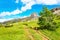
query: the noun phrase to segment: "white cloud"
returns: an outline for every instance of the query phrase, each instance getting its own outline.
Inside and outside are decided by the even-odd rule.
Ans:
[[[15,19],[15,18],[11,18],[5,19],[6,18],[2,18],[1,17],[0,22],[3,22]],[[25,18],[29,16],[24,16],[22,17],[18,17],[21,18]],[[17,19],[18,18],[16,18],[16,19]]]
[[[58,3],[57,0],[42,0],[42,2],[41,0],[42,4],[49,5],[53,5]]]
[[[14,1],[17,3],[19,3],[19,0]]]
[[[41,1],[43,0],[35,0],[36,4],[41,4],[42,2]]]
[[[7,18],[9,19],[2,18],[1,20],[0,18],[0,22],[3,22],[15,19],[15,18]],[[18,17],[21,18],[25,18],[29,16],[24,16],[22,17]],[[17,19],[18,18],[16,18],[16,19]]]
[[[20,1],[24,3],[22,4],[26,4],[34,0],[22,0]]]
[[[12,15],[16,15],[17,14],[22,13],[22,11],[18,9],[17,9],[12,12],[11,13]]]
[[[24,17],[20,17],[22,18],[26,18],[28,16],[22,16]]]
[[[22,4],[27,4],[33,1],[37,4],[41,4],[50,5],[57,4],[59,0],[22,0],[20,1],[24,3]]]
[[[6,19],[0,19],[0,22],[2,22],[6,21]]]
[[[8,21],[13,19],[15,18],[10,18],[8,19],[0,19],[0,22],[3,22]]]
[[[1,11],[0,16],[6,16],[9,15],[7,16],[14,15],[21,13],[23,12],[18,9],[17,9],[11,12],[2,12]]]
[[[60,0],[56,0],[58,1],[58,5],[60,5]]]
[[[25,11],[29,9],[31,9],[32,5],[36,4],[34,3],[36,2],[32,1],[28,3],[20,9],[22,10],[20,11]]]

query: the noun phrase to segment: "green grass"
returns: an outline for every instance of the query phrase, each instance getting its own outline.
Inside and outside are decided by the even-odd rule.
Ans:
[[[13,28],[0,28],[0,40],[27,40],[31,40],[27,38],[29,37],[26,37],[24,30],[25,29],[21,29],[12,27]]]
[[[8,28],[2,27],[0,29],[0,40],[30,40],[28,36],[27,37],[23,28],[25,26],[23,24],[19,22],[20,23],[15,23],[14,22],[13,27],[6,27]]]
[[[0,27],[0,40],[31,40],[27,35],[24,29],[25,25],[24,27],[24,24],[28,24],[28,28],[33,25],[34,27],[34,24],[37,24],[33,21],[29,22],[20,22],[14,23],[12,27],[6,27],[8,28],[2,27]],[[31,30],[33,32],[29,32],[31,33],[31,35],[33,35],[36,40],[41,40],[40,36],[37,34],[32,30],[30,29],[29,31]],[[32,33],[34,32],[35,34]],[[31,24],[32,24],[32,25],[31,26]]]
[[[35,40],[42,40],[42,39],[40,34],[36,34],[38,33],[36,32],[32,29],[30,29],[30,33],[31,33]]]
[[[5,28],[6,27],[0,27],[0,40],[31,40],[27,35],[24,29],[25,25],[24,27],[24,24],[27,24],[27,28],[29,28],[29,30],[29,31],[35,40],[42,40],[41,35],[40,35],[37,33],[32,29],[30,29],[31,26],[32,28],[35,27],[39,27],[39,24],[38,26],[37,21],[32,21],[32,20],[29,22],[25,21],[27,22],[21,22],[13,23],[13,27],[9,27]],[[41,32],[52,40],[60,40],[60,27],[55,31],[44,30],[40,30]],[[56,19],[55,21],[57,22]]]
[[[56,29],[56,31],[52,31],[46,30],[40,30],[41,32],[52,40],[60,40],[60,24],[60,19],[58,20],[54,20],[57,24],[59,27],[59,28]]]
[[[60,29],[59,27],[56,31],[52,31],[46,30],[40,30],[41,32],[52,40],[60,40]]]

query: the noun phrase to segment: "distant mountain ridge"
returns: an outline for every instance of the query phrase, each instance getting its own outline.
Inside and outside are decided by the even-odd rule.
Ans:
[[[18,22],[23,21],[21,22],[28,21],[38,19],[39,15],[38,17],[37,13],[33,12],[35,13],[33,13],[28,17],[15,19],[3,22],[4,24],[9,22],[12,23]],[[52,14],[55,14],[60,15],[60,8],[54,8],[50,10],[54,13]]]
[[[34,20],[38,18],[38,17],[37,13],[32,13],[29,17],[21,18],[11,20],[3,22],[3,24],[10,22],[9,23],[21,22],[22,20],[22,22],[27,21]]]
[[[51,10],[53,13],[54,14],[60,15],[60,7],[56,8],[51,9]]]

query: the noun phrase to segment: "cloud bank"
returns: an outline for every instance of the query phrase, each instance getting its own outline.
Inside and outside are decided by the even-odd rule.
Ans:
[[[18,9],[17,9],[11,12],[4,12],[0,13],[0,16],[6,16],[9,15],[7,16],[14,15],[21,13],[23,12]]]

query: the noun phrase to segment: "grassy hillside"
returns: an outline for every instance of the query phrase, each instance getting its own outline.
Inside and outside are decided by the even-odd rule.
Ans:
[[[43,40],[43,36],[41,35],[44,34],[42,35],[44,35],[48,37],[49,39],[54,40],[60,40],[60,27],[55,31],[43,30],[38,30],[39,32],[43,33],[41,34],[39,33],[32,28],[37,27],[38,27],[40,26],[36,23],[39,21],[35,20],[31,21],[33,20],[30,21],[26,22],[28,21],[22,22],[18,22],[11,24],[14,26],[10,27],[0,27],[0,40]],[[55,21],[58,23],[58,21],[56,19]],[[60,22],[60,21],[59,20],[59,22]]]
[[[40,30],[41,32],[52,40],[60,40],[60,29],[59,27],[56,31],[52,31],[46,30]]]
[[[59,20],[55,20],[55,21],[59,27],[59,28],[56,29],[56,31],[52,31],[46,30],[40,30],[41,32],[52,40],[60,40],[60,18]]]
[[[39,33],[34,31],[34,29],[30,29],[35,27],[38,27],[37,20],[33,21],[32,20],[28,22],[17,22],[17,23],[13,23],[12,25],[13,25],[12,27],[7,27],[6,29],[5,27],[0,27],[0,40],[43,40],[43,38],[41,37],[41,34],[38,34]],[[50,38],[51,40],[60,40],[60,27],[56,31],[48,31],[48,30],[37,30],[41,32],[43,34]],[[30,36],[32,36],[30,37]],[[32,38],[31,38],[32,37]]]
[[[35,21],[31,21],[31,22],[17,22],[17,23],[13,23],[13,26],[12,27],[7,27],[6,29],[5,27],[0,27],[0,40],[32,40],[32,38],[31,37],[33,37],[34,40],[42,40],[41,36],[37,34],[37,33],[32,30],[32,29],[29,29],[30,26],[37,26],[37,25],[35,25],[36,24]],[[28,24],[28,26],[25,26],[26,24]],[[28,28],[26,29],[26,27]],[[30,36],[32,36],[30,37]],[[28,30],[27,29],[28,29]],[[27,31],[26,31],[27,30]],[[29,34],[30,33],[30,34]]]

